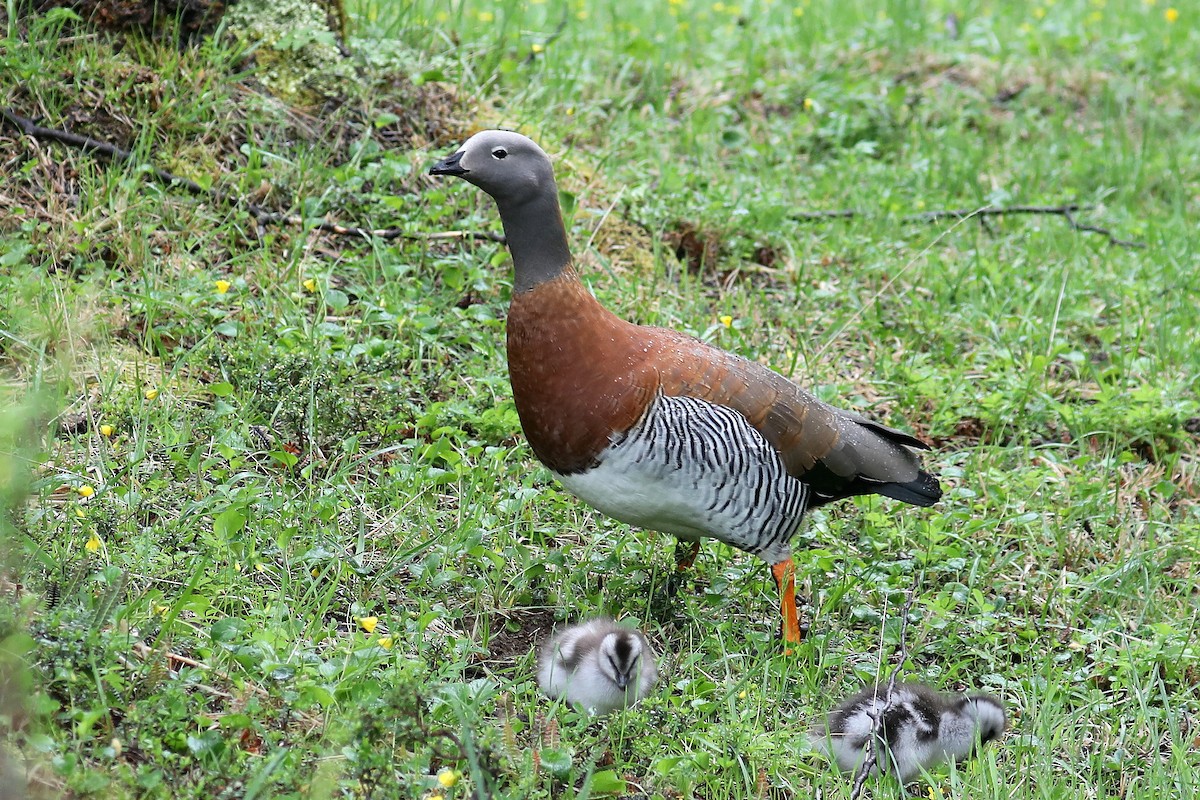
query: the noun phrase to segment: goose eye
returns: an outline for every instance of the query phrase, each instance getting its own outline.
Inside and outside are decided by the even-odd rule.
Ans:
[[[492,152],[492,156],[496,159],[504,159],[508,155],[507,150],[502,147],[497,147]]]

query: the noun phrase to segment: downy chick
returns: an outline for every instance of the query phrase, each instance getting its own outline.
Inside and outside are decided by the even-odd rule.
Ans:
[[[978,745],[997,739],[1005,729],[1007,720],[1003,705],[992,696],[981,694],[959,694],[943,695],[922,684],[896,684],[889,708],[886,684],[870,687],[843,702],[828,715],[827,724],[810,732],[812,745],[835,761],[840,769],[848,773],[856,771],[865,761],[867,742],[874,734],[876,761],[871,774],[887,772],[906,782],[920,772],[949,760],[961,761],[975,754]]]
[[[609,618],[600,618],[564,629],[551,638],[542,649],[539,665],[538,679],[540,687],[551,699],[560,697],[593,713],[602,715],[634,704],[648,695],[657,678],[656,655],[641,631],[620,626]]]

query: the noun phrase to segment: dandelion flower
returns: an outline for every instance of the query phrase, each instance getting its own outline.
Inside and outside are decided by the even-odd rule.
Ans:
[[[369,634],[373,632],[377,626],[378,622],[378,618],[374,616],[370,616],[368,617],[362,617],[356,618],[359,624],[365,632]]]
[[[147,389],[144,393],[145,399],[151,401],[157,398],[160,392],[156,389]]]
[[[90,498],[95,495],[95,488],[89,485],[82,485],[76,490],[79,495],[84,498]]]
[[[215,283],[215,287],[218,294],[224,294],[228,292],[232,285],[228,280],[217,280]]]
[[[438,773],[437,779],[440,785],[444,788],[450,788],[456,785],[459,779],[458,773],[451,769],[444,769]]]
[[[311,293],[315,293],[317,289],[317,284],[316,280],[312,278],[307,278],[309,279],[304,280],[302,284],[305,290]]]
[[[719,321],[726,329],[731,328],[733,320],[733,317],[729,315],[722,315],[719,317]]]
[[[95,553],[101,548],[102,543],[97,533],[93,531],[85,545],[86,552]]]
[[[1177,22],[1180,16],[1180,12],[1174,7],[1170,7],[1165,10],[1164,15],[1165,18],[1168,23],[1173,23]]]
[[[106,437],[111,437],[115,432],[115,427],[109,424],[102,424],[99,428],[99,432]]]
[[[391,650],[393,646],[394,642],[392,636],[385,636],[380,638],[377,642],[379,646],[386,650]]]

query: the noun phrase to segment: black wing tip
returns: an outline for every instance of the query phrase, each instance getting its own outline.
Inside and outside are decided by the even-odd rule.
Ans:
[[[929,507],[935,504],[942,496],[942,490],[940,484],[936,478],[927,472],[921,471],[915,480],[904,483],[889,483],[878,486],[876,490],[879,494],[913,505],[921,507]]]

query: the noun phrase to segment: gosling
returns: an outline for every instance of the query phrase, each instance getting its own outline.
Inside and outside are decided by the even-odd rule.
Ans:
[[[609,618],[599,618],[564,629],[551,638],[542,649],[537,680],[542,690],[551,698],[563,697],[569,702],[597,715],[605,715],[615,710],[633,705],[647,696],[657,680],[656,656],[645,636],[640,631],[620,626]]]
[[[887,703],[886,684],[870,687],[850,698],[831,711],[825,724],[809,733],[814,747],[832,759],[843,772],[856,772],[865,761],[868,741],[874,736],[876,760],[870,774],[890,773],[905,783],[918,774],[949,760],[961,761],[975,755],[978,747],[998,738],[1006,729],[1007,719],[1003,705],[994,697],[983,694],[941,694],[923,685],[910,683],[895,685],[891,705]]]

